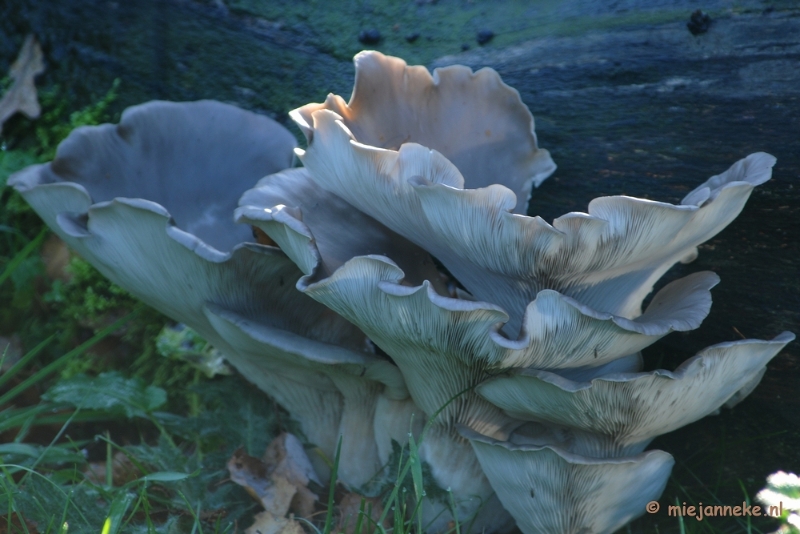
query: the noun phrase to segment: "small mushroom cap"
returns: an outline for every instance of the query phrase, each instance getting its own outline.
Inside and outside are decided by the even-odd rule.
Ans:
[[[318,187],[311,178],[307,168],[285,170],[261,179],[253,190],[246,191],[234,216],[237,222],[257,226],[271,237],[306,275],[314,273],[316,277],[327,277],[348,260],[356,256],[379,254],[389,256],[403,268],[410,283],[418,284],[430,279],[440,291],[445,291],[438,271],[428,253],[348,204],[338,197]]]
[[[315,182],[436,256],[476,298],[498,304],[511,315],[505,330],[512,336],[520,329],[525,306],[543,289],[553,289],[594,309],[630,319],[641,314],[641,303],[656,282],[670,266],[692,254],[697,246],[723,229],[742,209],[754,186],[769,179],[775,159],[765,153],[753,154],[713,181],[714,189],[691,196],[692,204],[675,205],[627,197],[603,197],[591,201],[588,213],[570,213],[555,220],[552,227],[540,218],[510,214],[517,200],[512,192],[498,184],[481,189],[463,189],[464,181],[458,170],[439,153],[409,142],[396,152],[363,145],[353,138],[339,115],[324,109],[312,113],[314,136],[307,150],[300,156]]]
[[[311,372],[307,374],[307,384],[323,390],[340,390],[345,397],[354,391],[352,384],[345,388],[333,386],[336,381],[348,377],[362,378],[366,382],[376,382],[384,385],[389,398],[396,400],[406,400],[408,393],[403,378],[396,366],[386,359],[364,351],[357,351],[327,343],[319,342],[283,329],[279,329],[259,321],[250,319],[220,306],[208,303],[204,308],[205,313],[217,331],[240,353],[252,354],[255,359],[264,354],[270,355],[269,365],[284,368],[298,367]],[[320,376],[320,382],[314,382],[312,373]]]
[[[502,183],[517,195],[516,213],[525,213],[532,186],[537,186],[555,171],[556,167],[546,150],[538,148],[533,118],[516,90],[503,83],[496,71],[487,67],[474,73],[466,66],[453,66],[436,69],[432,74],[423,66],[408,66],[403,60],[373,51],[364,51],[355,56],[356,78],[350,103],[331,93],[323,104],[310,104],[294,110],[291,115],[311,143],[313,138],[313,112],[322,109],[331,110],[339,115],[358,141],[366,145],[396,150],[404,143],[411,142],[426,146],[441,153],[460,170],[468,188],[484,187],[494,183]]]
[[[659,370],[646,373],[624,373],[608,375],[588,382],[575,382],[546,371],[527,369],[507,377],[493,378],[476,387],[478,393],[514,418],[561,425],[575,430],[576,443],[569,449],[574,452],[595,457],[626,456],[640,453],[652,439],[693,422],[715,411],[756,377],[760,377],[767,363],[796,337],[787,331],[770,341],[746,340],[719,344],[705,349],[685,362],[674,372]]]
[[[483,470],[504,506],[511,514],[524,534],[554,534],[611,533],[645,512],[646,504],[659,498],[665,487],[674,463],[672,456],[665,452],[657,450],[626,458],[593,459],[566,452],[555,446],[521,446],[488,438],[468,429],[461,429],[462,434],[471,441]]]

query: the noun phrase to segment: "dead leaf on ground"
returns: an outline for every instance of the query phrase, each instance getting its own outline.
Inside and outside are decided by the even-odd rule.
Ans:
[[[14,81],[9,89],[0,100],[0,133],[2,133],[2,124],[15,113],[20,112],[32,119],[37,118],[41,111],[37,96],[34,78],[44,71],[43,56],[40,46],[33,35],[28,35],[16,60],[12,65],[9,71],[9,75]]]
[[[345,534],[354,534],[363,502],[363,510],[364,516],[361,520],[361,527],[358,531],[363,534],[371,534],[377,531],[377,525],[383,510],[383,505],[380,499],[376,498],[370,498],[354,493],[348,493],[339,501],[339,516],[336,531]],[[384,527],[389,528],[388,517],[384,522]]]
[[[0,534],[14,534],[22,532],[26,532],[29,534],[38,534],[37,524],[21,517],[20,512],[15,512],[10,515],[10,519],[8,515],[0,515]]]
[[[314,512],[314,505],[318,498],[306,485],[312,480],[318,483],[318,479],[299,440],[291,434],[283,433],[273,440],[268,447],[263,460],[249,455],[241,448],[236,451],[228,462],[228,468],[232,480],[243,487],[264,506],[264,510],[281,519],[290,509],[302,517],[308,517]]]
[[[45,268],[45,272],[49,279],[54,280],[59,280],[63,282],[67,282],[72,278],[72,274],[66,269],[71,259],[71,254],[69,249],[63,241],[55,234],[51,234],[42,245],[40,255]]]
[[[264,511],[255,516],[255,523],[245,530],[245,534],[305,534],[300,524],[292,518],[277,517],[268,511]]]
[[[139,478],[144,475],[131,461],[123,452],[117,452],[113,455],[112,462],[112,480],[113,486],[118,487]],[[91,462],[84,473],[85,477],[95,484],[102,485],[106,483],[106,470],[107,462]]]
[[[291,504],[291,510],[300,517],[309,518],[313,513],[318,497],[308,487],[309,482],[314,481],[318,486],[322,485],[310,461],[300,440],[292,434],[284,432],[275,438],[266,449],[263,459],[267,465],[274,466],[273,475],[284,477],[295,486],[297,491]]]

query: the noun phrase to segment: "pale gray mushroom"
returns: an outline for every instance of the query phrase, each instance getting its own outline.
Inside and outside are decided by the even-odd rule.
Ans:
[[[570,213],[555,220],[552,226],[540,218],[510,213],[517,201],[513,192],[499,184],[480,189],[465,189],[465,180],[457,168],[438,152],[410,142],[396,151],[364,145],[349,131],[340,115],[324,109],[312,112],[311,141],[306,151],[297,151],[316,183],[436,256],[475,298],[499,304],[510,316],[505,332],[513,336],[519,331],[527,305],[542,289],[553,289],[598,311],[632,319],[641,313],[641,303],[667,268],[695,253],[695,247],[720,231],[738,215],[754,186],[769,180],[775,157],[761,153],[751,155],[690,193],[681,206],[627,197],[601,197],[590,202],[588,213]]]
[[[270,358],[263,366],[274,369],[277,375],[286,375],[289,369],[315,389],[312,398],[323,400],[322,394],[339,395],[342,401],[329,406],[318,402],[305,402],[302,397],[309,395],[305,388],[298,390],[295,398],[285,403],[295,409],[294,416],[304,423],[318,421],[320,415],[335,409],[338,414],[336,433],[328,431],[323,435],[314,429],[311,434],[317,437],[316,443],[332,463],[339,438],[341,442],[338,473],[339,481],[355,488],[362,487],[372,480],[388,460],[392,439],[404,445],[407,441],[414,415],[421,420],[425,416],[411,403],[402,375],[390,361],[365,352],[359,352],[329,344],[316,342],[287,331],[268,326],[262,321],[253,321],[218,306],[206,305],[206,314],[215,329],[235,351],[239,358],[245,358],[255,363]],[[382,430],[379,434],[374,428],[379,419]],[[327,478],[327,469],[317,469]],[[289,393],[282,393],[283,400]],[[412,429],[418,432],[418,424]]]
[[[428,279],[435,284],[440,292],[446,291],[442,278],[428,253],[336,196],[318,187],[305,167],[287,170],[265,177],[242,196],[235,214],[235,221],[259,227],[308,275],[314,273],[318,277],[327,277],[352,257],[379,254],[394,257],[404,270],[409,283],[418,284]]]
[[[291,165],[294,136],[272,120],[216,101],[188,103],[153,102],[125,110],[119,125],[79,128],[62,143],[52,164],[32,166],[12,176],[9,180],[54,231],[105,276],[175,320],[189,325],[223,352],[244,376],[272,395],[300,420],[305,435],[332,459],[344,411],[344,399],[334,381],[307,360],[312,354],[332,353],[325,364],[340,363],[333,356],[345,354],[346,363],[378,360],[364,352],[365,337],[361,331],[328,309],[296,291],[295,284],[302,273],[278,248],[251,243],[251,229],[234,223],[231,216],[241,194],[263,176]],[[260,325],[260,352],[239,350],[252,339],[248,331],[231,332],[236,320]]]
[[[714,274],[700,273],[670,284],[652,300],[657,311],[646,313],[635,321],[593,312],[550,291],[541,297],[548,303],[537,310],[537,301],[531,303],[529,316],[532,333],[524,331],[520,341],[507,340],[498,329],[508,316],[500,309],[488,303],[448,298],[436,293],[427,282],[415,288],[403,285],[404,273],[386,257],[369,256],[353,258],[328,277],[318,281],[308,275],[299,281],[298,288],[360,326],[371,339],[391,356],[402,372],[414,402],[427,414],[431,414],[454,399],[440,414],[420,447],[421,457],[430,464],[434,476],[441,487],[451,488],[462,513],[474,512],[475,496],[491,504],[492,491],[476,462],[455,430],[456,424],[463,424],[492,437],[506,439],[519,422],[508,417],[470,390],[493,373],[512,366],[528,365],[566,367],[613,360],[636,351],[675,329],[695,328],[711,306],[707,290],[718,281]],[[498,518],[499,512],[487,505],[482,510],[483,515]],[[595,347],[603,356],[595,355]]]
[[[501,500],[524,534],[604,534],[611,533],[645,512],[647,503],[658,499],[666,486],[674,461],[671,455],[662,451],[649,451],[633,457],[606,459],[588,458],[568,452],[557,446],[516,445],[496,440],[467,429],[462,429],[463,436],[469,438],[484,471]]]
[[[407,269],[406,283],[418,283],[431,279],[441,293],[447,290],[429,254],[335,196],[317,187],[310,178],[306,169],[290,169],[262,178],[256,187],[243,195],[236,213],[236,221],[261,228],[306,274],[323,277],[332,273],[347,260],[355,256],[373,253],[381,253],[397,258]],[[407,392],[398,368],[384,360],[378,360],[373,364],[364,364],[365,373],[325,371],[339,385],[345,401],[342,424],[347,423],[350,430],[341,432],[344,438],[339,472],[345,482],[354,486],[362,486],[389,458],[392,440],[406,444],[412,415],[417,431],[426,418],[425,414],[407,399]],[[248,332],[254,340],[260,337],[254,332],[260,325],[240,326],[233,332]],[[392,379],[402,386],[402,394],[393,390]],[[373,379],[383,382],[388,390],[377,389]],[[260,350],[255,346],[241,350]],[[366,439],[372,433],[376,439]],[[372,374],[380,367],[380,374]]]
[[[309,104],[293,111],[291,115],[311,143],[313,136],[313,113],[323,108],[338,114],[359,142],[368,145],[396,150],[405,142],[419,143],[441,153],[461,171],[469,188],[483,187],[496,183],[503,183],[517,195],[516,212],[525,214],[532,186],[537,186],[553,173],[556,167],[546,150],[538,148],[533,117],[516,90],[503,83],[496,71],[487,67],[474,73],[467,67],[457,65],[435,69],[433,75],[423,66],[408,66],[402,59],[386,56],[376,51],[364,51],[355,56],[356,77],[350,102],[346,103],[340,96],[330,94],[323,104]]]
[[[699,244],[716,234],[738,214],[754,186],[769,179],[774,157],[756,153],[697,189],[679,206],[625,197],[600,198],[592,202],[588,214],[570,213],[549,225],[541,219],[511,213],[518,202],[514,194],[501,184],[470,190],[460,170],[437,151],[409,142],[392,151],[383,142],[368,146],[357,122],[330,110],[343,111],[340,100],[333,98],[323,106],[308,106],[292,114],[310,141],[307,150],[297,152],[316,184],[436,256],[474,296],[467,300],[449,300],[426,283],[414,288],[392,261],[376,256],[354,258],[335,270],[315,267],[322,261],[314,249],[314,232],[282,232],[306,274],[297,287],[356,324],[400,366],[415,403],[429,415],[450,401],[421,449],[439,484],[453,489],[455,495],[489,495],[485,479],[478,476],[458,477],[452,459],[462,458],[459,468],[478,473],[459,451],[460,443],[452,430],[461,423],[489,437],[506,440],[517,422],[497,412],[468,389],[493,373],[511,367],[531,367],[590,374],[595,367],[637,364],[636,352],[670,331],[695,329],[711,307],[708,291],[718,280],[712,273],[700,273],[669,284],[643,314],[640,305],[655,283],[673,263],[691,258]]]
[[[623,373],[606,375],[588,382],[575,382],[545,371],[525,369],[506,377],[493,378],[479,385],[475,391],[514,418],[563,426],[572,430],[572,441],[569,447],[570,452],[597,458],[632,456],[642,452],[652,439],[693,422],[715,411],[755,379],[761,378],[766,365],[795,336],[787,331],[770,341],[748,340],[724,343],[708,347],[679,366],[674,372],[659,370],[646,373]]]

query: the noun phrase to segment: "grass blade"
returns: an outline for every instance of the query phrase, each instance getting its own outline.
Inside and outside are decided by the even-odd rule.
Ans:
[[[0,376],[0,389],[36,356],[55,338],[55,333],[40,343],[26,354],[10,368]]]
[[[47,229],[42,229],[40,233],[21,250],[10,260],[6,267],[0,275],[0,285],[2,285],[13,273],[16,269],[32,252],[38,248],[47,233]]]
[[[131,312],[111,325],[98,332],[91,338],[74,349],[68,352],[19,384],[0,397],[0,405],[7,404],[18,395],[30,387],[67,364],[68,362],[112,333],[117,330],[139,313],[143,306],[140,304]]]
[[[328,534],[332,532],[333,524],[332,526],[335,500],[335,488],[337,480],[342,440],[342,436],[339,436],[338,442],[330,479],[330,487],[328,501],[328,506],[323,531],[324,534]]]

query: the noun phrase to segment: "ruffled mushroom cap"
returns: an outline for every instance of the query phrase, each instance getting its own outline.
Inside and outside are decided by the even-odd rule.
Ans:
[[[255,187],[244,194],[235,213],[236,222],[257,226],[262,230],[308,275],[313,273],[318,277],[329,276],[350,258],[372,254],[380,254],[395,258],[404,270],[409,283],[418,284],[430,279],[441,291],[446,291],[440,275],[428,253],[353,207],[338,197],[318,187],[311,178],[307,168],[285,170],[261,179]]]
[[[462,434],[470,440],[482,467],[503,504],[513,517],[524,534],[556,534],[611,533],[645,512],[646,504],[659,498],[665,487],[674,462],[672,456],[662,451],[650,451],[633,457],[609,459],[588,458],[567,452],[556,446],[531,446],[517,445],[488,438],[468,429],[462,429]]]
[[[546,291],[530,304],[521,338],[515,341],[505,338],[499,331],[501,323],[509,317],[499,308],[491,304],[444,297],[433,291],[427,282],[417,287],[403,286],[404,273],[385,257],[370,256],[351,259],[329,277],[317,282],[306,276],[299,281],[298,288],[356,324],[379,346],[391,356],[402,372],[412,396],[421,409],[430,414],[446,404],[451,398],[462,395],[440,414],[441,420],[468,425],[490,436],[500,429],[491,422],[497,412],[480,398],[463,392],[489,378],[490,373],[514,367],[528,367],[557,369],[602,364],[633,353],[672,331],[695,328],[706,315],[710,305],[709,288],[716,284],[718,278],[711,273],[698,273],[672,283],[656,295],[646,313],[633,321],[593,311],[551,291]]]
[[[552,289],[598,311],[632,319],[641,313],[641,303],[656,282],[670,266],[695,252],[695,247],[720,231],[740,212],[754,186],[769,180],[775,159],[765,153],[753,154],[689,194],[683,204],[675,205],[626,197],[602,197],[590,202],[589,213],[570,213],[555,220],[552,227],[540,218],[509,213],[516,204],[515,194],[505,187],[496,184],[482,189],[464,189],[466,183],[456,167],[439,153],[409,142],[397,152],[364,145],[354,138],[339,115],[326,109],[312,112],[313,134],[307,151],[297,151],[316,183],[431,253],[478,299],[496,303],[511,315],[505,330],[512,336],[519,330],[527,304],[543,289]]]
[[[652,439],[693,422],[715,411],[756,378],[760,378],[766,365],[795,336],[787,331],[770,341],[750,340],[724,343],[708,347],[682,364],[675,372],[660,370],[644,373],[610,375],[587,382],[574,382],[552,373],[530,369],[522,370],[513,376],[492,378],[475,388],[479,394],[514,418],[564,426],[573,430],[574,441],[569,448],[572,453],[601,458],[630,456],[640,453]]]
[[[256,187],[243,195],[235,215],[238,222],[259,227],[307,274],[322,277],[329,275],[352,257],[381,252],[397,259],[409,270],[404,283],[422,283],[425,279],[432,280],[442,293],[447,291],[429,254],[335,196],[317,187],[309,177],[307,169],[290,169],[263,178]],[[339,473],[344,481],[353,486],[363,485],[389,457],[392,439],[405,444],[411,421],[409,416],[415,412],[418,423],[424,421],[426,415],[413,404],[384,401],[402,401],[408,394],[398,368],[384,360],[378,360],[371,364],[358,362],[365,371],[338,372],[332,369],[325,371],[338,385],[344,397],[342,428],[343,441]],[[253,329],[259,325],[244,326],[240,324],[233,332],[249,332],[252,339],[259,339]],[[374,379],[386,385],[385,393],[375,387]],[[258,350],[256,346],[239,350]],[[377,404],[383,409],[374,413]],[[342,359],[341,369],[347,367]]]
[[[325,366],[346,352],[346,363],[368,359],[362,352],[365,340],[362,332],[320,304],[297,292],[294,285],[302,273],[279,249],[250,243],[250,228],[234,224],[231,215],[240,194],[263,176],[290,165],[294,138],[273,120],[216,102],[177,103],[155,102],[125,110],[120,124],[78,129],[60,145],[53,163],[30,167],[12,176],[9,181],[62,239],[108,278],[172,318],[190,326],[220,349],[247,378],[272,394],[293,413],[304,415],[303,430],[312,441],[320,440],[326,454],[333,457],[344,401],[334,381],[322,372],[310,370],[309,357],[330,351],[329,361],[316,363]],[[248,332],[233,333],[236,321],[260,325],[259,352],[239,350],[252,339]]]
[[[450,487],[461,504],[474,495],[483,500],[491,499],[491,490],[475,460],[454,430],[457,423],[468,425],[484,434],[505,439],[520,422],[505,416],[495,407],[469,390],[495,372],[512,366],[529,365],[578,366],[602,363],[625,356],[654,341],[672,330],[696,327],[709,310],[708,289],[718,281],[711,273],[699,273],[669,285],[653,299],[654,311],[645,313],[635,321],[592,312],[554,292],[544,292],[541,309],[538,300],[531,303],[528,316],[531,332],[524,331],[521,341],[511,341],[500,334],[499,328],[508,315],[492,304],[444,297],[436,293],[427,282],[418,287],[403,285],[404,273],[386,257],[369,256],[353,258],[328,277],[315,283],[312,275],[301,278],[297,287],[359,326],[373,341],[390,355],[401,370],[414,402],[426,413],[431,415],[447,403],[420,447],[420,456],[431,465],[433,475],[440,487]],[[463,504],[460,511],[470,513],[469,505]],[[487,507],[486,513],[492,515],[496,510]]]
[[[418,143],[441,153],[461,171],[469,188],[484,187],[494,183],[502,183],[517,195],[516,213],[525,213],[532,186],[537,186],[555,171],[556,167],[546,150],[538,148],[533,118],[517,91],[503,83],[496,71],[487,67],[473,73],[468,67],[456,66],[435,69],[432,75],[423,66],[408,66],[403,60],[372,51],[364,51],[355,56],[356,77],[350,103],[331,93],[323,104],[309,104],[293,111],[291,115],[311,143],[313,138],[313,112],[326,108],[338,114],[359,142],[371,146],[396,150],[404,143]]]

